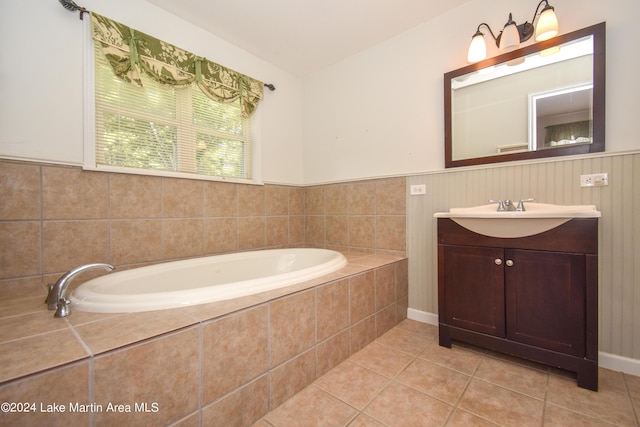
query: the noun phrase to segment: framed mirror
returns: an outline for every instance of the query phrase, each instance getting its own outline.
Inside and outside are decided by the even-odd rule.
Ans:
[[[445,168],[559,156],[573,155],[605,151],[605,22],[544,41],[449,72],[444,75],[445,135]]]

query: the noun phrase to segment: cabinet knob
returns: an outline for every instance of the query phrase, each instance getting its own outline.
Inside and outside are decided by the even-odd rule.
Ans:
[[[506,263],[506,265],[510,267],[514,265],[514,262],[511,260],[507,260]]]
[[[496,265],[500,265],[502,264],[502,260],[498,258],[499,259],[495,259],[495,261],[494,261]]]

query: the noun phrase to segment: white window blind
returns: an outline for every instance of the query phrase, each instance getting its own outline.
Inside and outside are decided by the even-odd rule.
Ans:
[[[179,87],[159,84],[149,77],[142,75],[144,88],[137,87],[119,79],[113,72],[100,48],[95,46],[95,160],[97,165],[142,170],[163,171],[248,180],[252,179],[252,143],[251,120],[241,116],[239,100],[232,103],[220,103],[209,98],[194,84],[184,87]]]

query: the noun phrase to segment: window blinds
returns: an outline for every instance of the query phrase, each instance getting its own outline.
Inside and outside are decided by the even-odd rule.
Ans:
[[[142,87],[129,84],[114,74],[101,49],[96,42],[95,59],[96,163],[100,165],[178,172],[211,176],[251,179],[251,167],[252,149],[250,119],[243,117],[239,99],[231,103],[214,102],[193,84],[184,86],[163,85],[141,73]]]

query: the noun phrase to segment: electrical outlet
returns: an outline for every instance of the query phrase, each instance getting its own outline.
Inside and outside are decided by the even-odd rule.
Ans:
[[[411,185],[410,188],[410,195],[425,195],[426,193],[426,185],[424,184],[421,184],[417,185]]]
[[[580,176],[580,186],[585,187],[604,186],[608,185],[608,173],[599,173],[595,174],[586,174]]]

